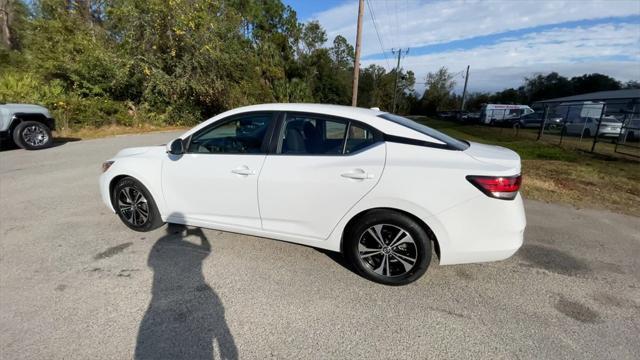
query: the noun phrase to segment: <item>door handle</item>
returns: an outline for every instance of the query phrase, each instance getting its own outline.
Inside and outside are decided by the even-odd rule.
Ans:
[[[356,169],[350,172],[341,174],[341,176],[346,178],[359,180],[372,179],[375,177],[374,174],[366,173],[364,170],[360,169]]]
[[[245,165],[244,165],[230,171],[232,172],[232,173],[245,176],[251,175],[255,175],[257,173],[256,172],[250,169]]]

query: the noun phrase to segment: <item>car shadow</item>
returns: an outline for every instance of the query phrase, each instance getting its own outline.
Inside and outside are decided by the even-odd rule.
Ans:
[[[349,271],[359,276],[360,276],[351,263],[346,259],[342,253],[326,250],[325,249],[313,248],[317,251],[325,255],[336,263],[344,268]]]
[[[148,259],[148,266],[153,269],[152,298],[139,328],[135,351],[135,359],[214,359],[214,341],[222,359],[238,359],[238,354],[234,339],[225,320],[223,304],[214,290],[206,283],[202,269],[202,262],[212,253],[210,244],[202,229],[170,224],[166,227],[166,234],[156,241],[151,250]]]

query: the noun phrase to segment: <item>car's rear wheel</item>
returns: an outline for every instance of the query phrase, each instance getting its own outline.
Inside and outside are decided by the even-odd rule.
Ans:
[[[36,150],[48,147],[53,143],[53,138],[50,129],[45,124],[34,121],[23,121],[15,127],[13,134],[13,139],[16,145],[27,150]]]
[[[431,260],[431,241],[425,230],[414,220],[398,211],[382,210],[373,210],[363,216],[345,232],[344,253],[359,274],[366,278],[382,284],[393,285],[405,285],[418,279],[426,272]]]
[[[148,190],[138,181],[130,177],[126,177],[119,180],[113,189],[112,198],[114,208],[122,222],[130,228],[136,231],[144,232],[153,230],[163,225],[163,223],[155,202]]]

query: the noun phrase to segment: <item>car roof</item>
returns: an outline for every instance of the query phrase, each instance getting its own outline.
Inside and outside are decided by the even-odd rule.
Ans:
[[[370,116],[377,116],[386,112],[365,108],[341,105],[309,103],[269,103],[267,104],[251,105],[237,108],[231,111],[245,112],[250,111],[285,111],[306,112],[349,117]]]

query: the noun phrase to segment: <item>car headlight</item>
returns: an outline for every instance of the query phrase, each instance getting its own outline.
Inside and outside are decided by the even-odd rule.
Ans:
[[[114,161],[107,161],[102,163],[102,171],[103,173],[107,171],[114,163]]]

